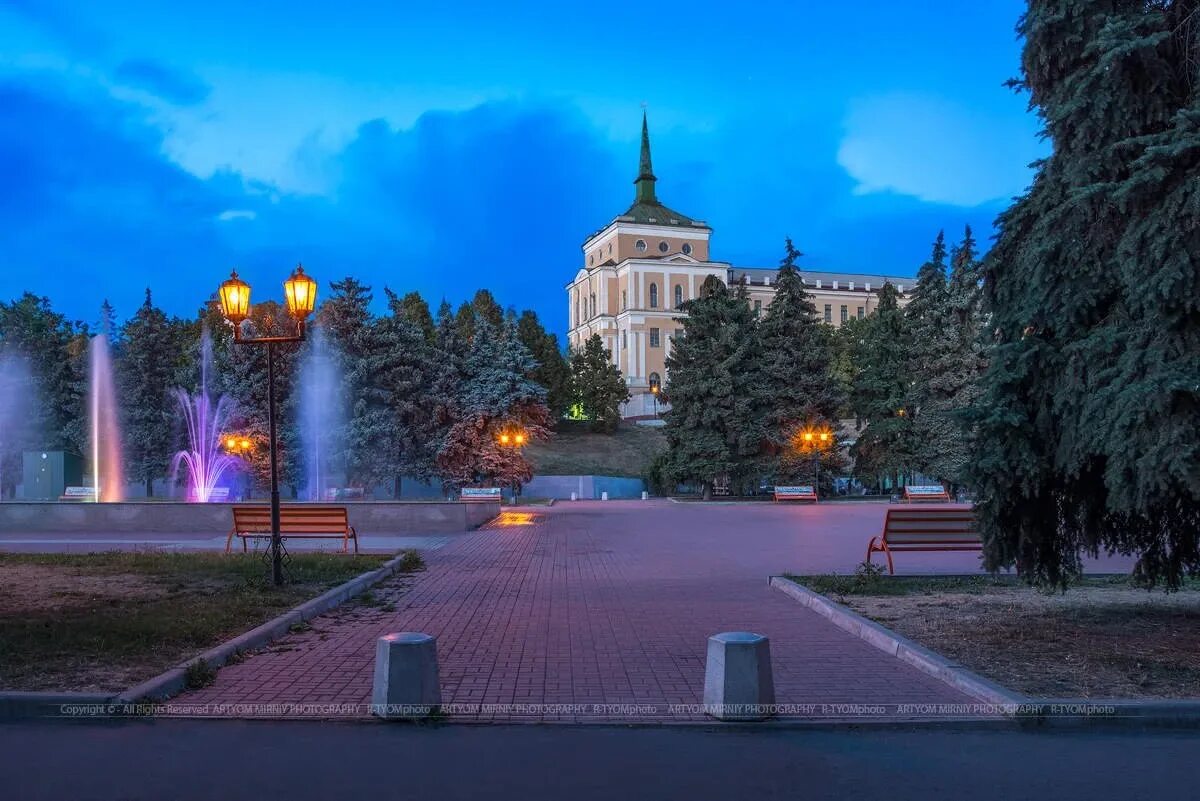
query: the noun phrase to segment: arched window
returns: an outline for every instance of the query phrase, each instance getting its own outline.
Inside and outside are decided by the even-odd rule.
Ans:
[[[590,297],[590,316],[592,317],[596,316],[596,296],[593,292]]]
[[[688,243],[684,243],[681,248],[683,253],[686,255],[691,255],[692,251],[692,246]]]
[[[649,287],[649,308],[658,308],[658,288],[656,283],[651,283]]]
[[[660,252],[665,253],[669,250],[669,244],[665,241],[660,241],[658,248]]]
[[[674,306],[678,309],[683,304],[683,291],[682,286],[677,284],[674,289]]]
[[[646,251],[647,245],[645,241],[639,238],[635,243],[635,249],[640,252]]]
[[[652,392],[661,391],[661,380],[659,374],[655,372],[651,372],[648,378],[649,386]]]

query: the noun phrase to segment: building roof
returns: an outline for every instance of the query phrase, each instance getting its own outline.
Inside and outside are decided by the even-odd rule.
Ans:
[[[643,120],[638,175],[634,182],[635,188],[635,199],[632,205],[622,214],[614,218],[613,222],[628,222],[638,224],[688,227],[708,230],[709,226],[703,222],[689,217],[665,206],[657,199],[655,185],[657,180],[653,173],[647,117],[644,111]],[[607,225],[591,234],[585,241],[589,240],[609,226]]]
[[[855,291],[865,291],[865,284],[870,283],[873,292],[885,283],[891,283],[898,287],[903,286],[907,291],[916,285],[917,279],[913,277],[855,273],[799,270],[806,286],[812,287],[818,279],[822,282],[822,289],[832,288],[832,283],[837,280],[840,290],[849,288],[849,282],[855,282]],[[745,277],[749,285],[775,285],[778,272],[777,268],[748,268],[734,267],[729,270],[731,284]]]

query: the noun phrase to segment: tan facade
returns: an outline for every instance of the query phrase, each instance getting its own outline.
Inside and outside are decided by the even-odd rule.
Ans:
[[[590,336],[598,333],[629,386],[631,398],[622,410],[625,418],[645,418],[656,414],[656,403],[650,387],[668,383],[665,362],[670,353],[672,339],[682,330],[685,314],[676,307],[696,297],[704,281],[712,275],[727,284],[746,282],[750,302],[761,314],[774,298],[776,269],[733,268],[729,263],[710,261],[711,227],[659,204],[655,193],[647,128],[643,120],[641,163],[634,206],[582,243],[583,265],[566,287],[568,304],[568,346],[579,349]],[[870,315],[878,305],[877,292],[886,280],[897,286],[904,304],[915,280],[877,275],[804,271],[803,277],[821,320],[835,327],[848,319]]]

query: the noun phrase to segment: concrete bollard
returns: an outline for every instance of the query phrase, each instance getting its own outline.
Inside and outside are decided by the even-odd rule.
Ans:
[[[609,499],[607,491],[603,491],[601,496],[601,500],[603,501],[607,501]]]
[[[573,501],[579,500],[576,492],[571,492],[570,496],[570,500]]]
[[[441,701],[435,636],[418,632],[400,632],[386,634],[377,640],[376,656],[371,711],[375,716],[387,719],[408,719],[426,717],[438,711]]]
[[[648,492],[644,490],[641,494],[641,498],[643,501],[648,500]]]
[[[762,720],[774,713],[763,707],[775,704],[775,698],[768,637],[748,632],[726,632],[710,636],[708,643],[703,702],[706,713],[720,720]]]

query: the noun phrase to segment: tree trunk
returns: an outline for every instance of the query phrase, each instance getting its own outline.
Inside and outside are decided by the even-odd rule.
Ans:
[[[712,482],[705,481],[703,488],[702,499],[707,501],[712,499]]]
[[[402,476],[397,475],[394,479],[393,499],[399,501],[402,497]]]
[[[147,478],[145,483],[146,493],[146,497],[149,498],[153,497],[153,478]]]

